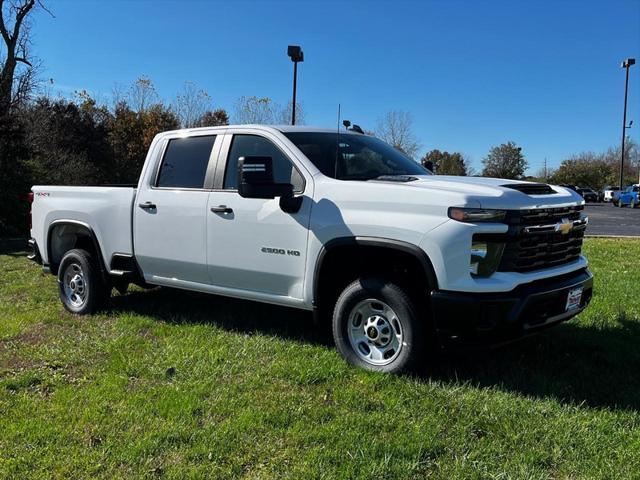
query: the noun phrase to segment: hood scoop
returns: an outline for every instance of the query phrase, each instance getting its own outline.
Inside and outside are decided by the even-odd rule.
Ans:
[[[548,185],[540,183],[515,183],[513,184],[509,184],[501,185],[502,187],[511,189],[519,191],[527,195],[550,195],[558,192],[553,189]]]

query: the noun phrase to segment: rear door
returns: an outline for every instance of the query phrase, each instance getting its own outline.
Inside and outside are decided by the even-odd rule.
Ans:
[[[207,200],[212,183],[215,164],[223,135],[210,134],[166,139],[161,151],[161,159],[147,181],[141,185],[134,208],[134,240],[136,258],[147,280],[152,282],[154,278],[186,281],[207,284],[209,279],[206,256]]]
[[[291,153],[280,139],[267,132],[239,131],[226,135],[216,172],[214,190],[210,193],[207,217],[209,274],[212,285],[298,299],[302,298],[307,248],[308,230],[312,200],[312,182],[310,176],[305,180],[302,168],[294,163]],[[292,183],[297,195],[303,196],[302,206],[297,213],[286,213],[279,207],[279,199],[251,199],[241,197],[237,191],[237,159],[243,156],[270,156],[273,160],[275,181]]]

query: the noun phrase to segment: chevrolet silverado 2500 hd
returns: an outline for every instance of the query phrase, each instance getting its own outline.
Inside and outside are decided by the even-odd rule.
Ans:
[[[592,296],[592,278],[581,250],[587,220],[583,214],[583,198],[568,188],[503,179],[437,176],[377,138],[360,133],[299,127],[230,126],[164,132],[153,139],[137,187],[95,187],[33,186],[31,256],[58,278],[60,299],[66,309],[79,315],[94,312],[114,287],[123,291],[129,283],[164,286],[253,300],[314,311],[318,320],[331,320],[336,348],[349,362],[369,369],[398,372],[414,366],[427,348],[508,341],[569,319],[584,309]]]

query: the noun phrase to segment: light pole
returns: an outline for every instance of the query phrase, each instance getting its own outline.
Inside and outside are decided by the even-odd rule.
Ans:
[[[627,125],[626,121],[627,107],[628,82],[629,80],[629,68],[636,63],[634,58],[629,58],[622,62],[621,67],[626,69],[625,91],[624,98],[623,126],[622,132],[621,153],[620,178],[620,186],[621,191],[624,188],[623,183],[623,178],[624,174],[623,169],[624,168],[625,140]]]
[[[295,125],[296,109],[297,78],[297,64],[304,61],[304,55],[302,50],[300,46],[289,45],[287,51],[288,56],[289,56],[294,64],[293,85],[292,113],[291,125]]]

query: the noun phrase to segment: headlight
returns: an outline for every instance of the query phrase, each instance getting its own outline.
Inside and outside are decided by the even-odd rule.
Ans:
[[[502,222],[506,215],[506,210],[483,209],[469,208],[449,207],[448,214],[449,218],[462,222],[469,222],[473,223],[478,222]]]
[[[470,273],[474,276],[487,277],[494,273],[498,268],[504,248],[504,243],[481,241],[473,240],[472,245],[470,259]]]

